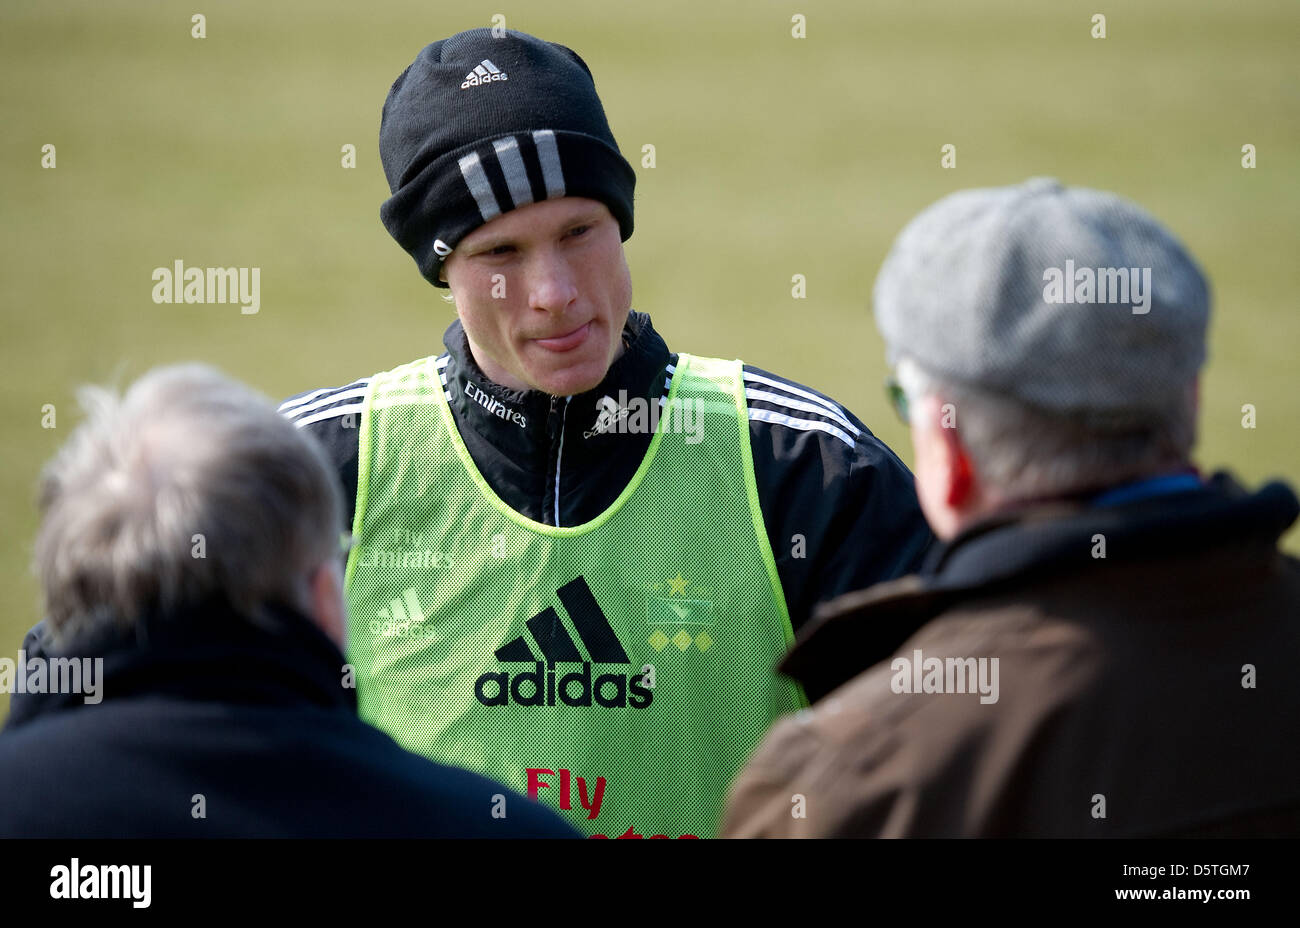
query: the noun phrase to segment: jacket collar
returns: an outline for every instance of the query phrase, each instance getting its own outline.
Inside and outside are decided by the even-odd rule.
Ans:
[[[56,647],[23,656],[29,672],[34,660],[43,662],[52,658],[103,660],[98,674],[99,696],[104,704],[137,697],[170,697],[175,699],[258,705],[311,705],[356,713],[356,689],[344,684],[344,657],[335,644],[308,618],[286,607],[265,607],[256,625],[224,604],[212,602],[177,616],[152,616],[130,624],[128,630],[114,624]],[[50,714],[87,705],[85,693],[26,693],[12,695],[6,728],[13,728]]]
[[[1207,547],[1254,541],[1273,545],[1300,513],[1300,501],[1287,485],[1270,482],[1253,495],[1246,492],[1227,473],[1217,473],[1201,489],[1099,509],[1077,500],[1040,503],[984,520],[945,544],[936,546],[921,573],[841,596],[820,606],[778,669],[803,683],[810,698],[816,699],[894,653],[920,626],[955,603],[974,595],[1013,588],[1030,580],[1091,565],[1095,534],[1105,534],[1108,556],[1129,559],[1186,555]]]
[[[586,458],[618,452],[613,446],[621,439],[647,438],[622,432],[599,431],[595,428],[604,397],[658,403],[670,354],[664,341],[654,329],[647,314],[632,311],[623,330],[624,351],[613,363],[602,382],[590,391],[570,397],[553,397],[539,390],[516,391],[493,382],[480,370],[471,353],[459,318],[445,331],[444,342],[450,356],[445,369],[444,387],[459,427],[472,429],[526,470],[545,471],[562,436],[566,471],[581,474]]]

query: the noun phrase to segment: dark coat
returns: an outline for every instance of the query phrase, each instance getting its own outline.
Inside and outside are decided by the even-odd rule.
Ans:
[[[728,836],[1154,836],[1300,835],[1300,562],[1277,551],[1277,540],[1300,511],[1294,492],[1276,482],[1249,496],[1222,474],[1201,489],[1104,508],[1069,502],[1037,506],[973,528],[936,553],[929,571],[827,603],[782,665],[819,701],[811,709],[777,724],[734,784],[723,829]],[[926,658],[998,658],[999,688],[996,703],[967,692],[911,692],[916,649]],[[869,649],[884,627],[906,627],[920,619],[928,622],[886,662]],[[1105,535],[1105,558],[1097,558],[1099,535]]]
[[[225,610],[209,609],[177,620],[148,622],[142,635],[104,635],[70,645],[59,654],[102,658],[102,702],[88,704],[81,694],[14,694],[7,726],[0,734],[0,837],[578,837],[558,817],[534,802],[476,774],[435,764],[401,748],[391,738],[358,719],[355,689],[344,685],[344,658],[334,644],[304,617],[277,610],[276,628],[256,628]],[[29,635],[27,653],[45,656],[42,642]]]

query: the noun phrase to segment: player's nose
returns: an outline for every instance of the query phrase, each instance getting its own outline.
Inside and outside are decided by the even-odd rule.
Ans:
[[[530,308],[561,315],[579,296],[575,271],[563,256],[553,251],[535,255],[527,270],[527,282]]]

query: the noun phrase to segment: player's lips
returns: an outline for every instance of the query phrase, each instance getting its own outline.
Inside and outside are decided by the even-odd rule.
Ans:
[[[533,339],[534,343],[550,351],[557,352],[564,352],[572,350],[584,343],[590,333],[591,321],[569,332],[550,337]]]

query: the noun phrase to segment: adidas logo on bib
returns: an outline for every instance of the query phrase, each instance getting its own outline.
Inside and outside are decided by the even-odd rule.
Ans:
[[[534,669],[512,675],[507,672],[485,672],[475,683],[475,695],[482,705],[555,706],[622,708],[644,708],[650,705],[654,692],[644,684],[642,674],[604,673],[592,678],[592,664],[632,664],[627,654],[583,577],[579,576],[559,588],[557,594],[588,654],[585,658],[566,630],[555,609],[549,606],[527,620],[526,627],[542,653],[542,660],[537,659],[524,636],[518,636],[495,651],[494,656],[502,663],[531,663]],[[557,677],[556,663],[581,663],[582,669]]]
[[[489,59],[483,59],[466,77],[460,86],[462,90],[496,81],[507,81],[507,73],[498,69]]]

